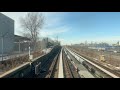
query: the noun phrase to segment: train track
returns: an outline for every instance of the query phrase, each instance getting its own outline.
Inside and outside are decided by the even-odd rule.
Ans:
[[[47,73],[47,68],[49,68],[50,64],[51,64],[54,57],[52,56],[49,57],[47,57],[43,59],[39,62],[41,62],[41,68],[39,72],[43,71],[41,70],[46,70],[46,72],[42,73],[38,74],[40,75],[35,75],[35,65],[33,63],[32,65],[30,74],[29,72],[28,75],[23,78],[44,78],[48,72]]]
[[[64,72],[64,77],[67,78],[80,78],[76,70],[76,69],[68,58],[64,51],[61,52],[63,52],[62,56],[63,54],[62,58],[63,56],[63,67],[64,69],[63,68]]]
[[[27,73],[29,74],[24,77],[25,78],[44,78],[49,74],[50,70],[49,69],[51,65],[54,61],[55,56],[59,53],[60,48],[56,48],[56,50],[55,51],[51,51],[49,55],[45,57],[43,58],[45,59],[41,59],[40,62],[41,63],[39,73],[37,76],[35,73],[35,69],[36,63],[32,63],[31,66],[32,64],[31,68],[31,72],[29,73]]]
[[[56,55],[49,69],[49,73],[47,74],[45,78],[57,78],[58,74],[58,70],[59,60],[60,49],[57,55]]]
[[[65,57],[65,53],[63,51],[62,57],[63,55],[63,65],[64,71],[63,69],[64,73],[64,77],[67,78],[74,78],[74,76],[71,70],[67,60],[67,57]]]
[[[41,72],[39,76],[36,77],[39,78],[52,78],[55,67],[57,64],[57,59],[59,55],[60,49],[58,51],[57,49],[55,53],[54,51],[54,53],[49,56],[51,57],[45,57],[48,59],[46,60],[43,62],[42,61],[41,70],[45,70],[47,72],[42,73]]]
[[[102,65],[90,59],[89,58],[79,54],[80,53],[74,50],[71,51],[77,54],[77,56],[82,57],[80,58],[84,60],[88,62],[86,63],[88,63],[92,66],[95,67],[105,74],[107,74],[109,77],[114,78],[119,78],[120,76],[120,74]],[[71,49],[70,48],[70,50],[71,50]]]
[[[69,57],[72,61],[73,65],[75,66],[80,78],[94,78],[94,74],[93,76],[91,72],[89,72],[89,71],[82,63],[78,61],[76,57],[72,54],[71,55],[71,51],[70,53],[69,51],[65,49],[66,50],[68,55],[69,55]]]

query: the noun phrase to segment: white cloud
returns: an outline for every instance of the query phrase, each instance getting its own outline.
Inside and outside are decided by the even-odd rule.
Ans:
[[[65,14],[64,12],[56,12],[58,13],[54,12],[49,12],[51,13],[47,12],[49,13],[44,13],[44,14],[46,17],[45,22],[47,23],[43,26],[45,27],[41,30],[40,34],[43,38],[44,37],[48,36],[46,37],[51,36],[57,35],[56,36],[59,34],[61,34],[69,31],[71,28],[67,26],[64,22],[64,18]]]
[[[51,38],[61,34],[64,33],[68,32],[71,28],[67,26],[64,22],[64,16],[67,14],[64,12],[42,12],[45,16],[45,24],[43,28],[40,32],[40,37],[43,36],[41,37],[46,37],[46,36]],[[15,34],[16,34],[20,35],[22,31],[22,28],[20,26],[20,21],[19,23],[20,17],[24,17],[27,13],[28,12],[2,12],[2,13],[11,18],[15,21]],[[66,44],[66,41],[64,39],[60,38],[58,39],[62,42],[60,43]]]
[[[46,15],[45,16],[45,26],[43,27],[48,28],[53,28],[58,27],[64,25],[64,16],[67,14],[63,12],[46,12],[42,14]]]
[[[43,27],[44,31],[40,33],[44,35],[41,36],[43,36],[47,35],[45,34],[50,35],[56,34],[68,31],[66,30],[65,29],[62,25],[62,27],[59,25],[63,24],[63,21],[62,21],[65,14],[65,12],[42,12],[45,16],[45,23],[46,21],[44,28]],[[22,28],[20,26],[20,21],[19,23],[20,17],[24,17],[27,13],[28,12],[0,12],[7,16],[11,18],[15,21],[15,34],[20,34],[21,31],[22,33]],[[47,29],[49,30],[46,30]]]
[[[62,27],[59,27],[54,29],[54,28],[49,29],[45,29],[41,30],[40,35],[43,37],[56,35],[67,32],[71,29],[65,26]]]
[[[49,18],[45,20],[45,27],[48,28],[56,26],[61,24],[62,21],[61,18],[56,17],[54,18]]]
[[[40,38],[41,36],[43,37],[47,37],[45,36],[52,38],[53,40],[55,36],[56,38],[56,36],[62,34],[62,33],[66,33],[72,28],[68,27],[65,23],[64,25],[64,16],[67,14],[64,12],[43,12],[43,13],[45,16],[45,24],[43,28],[40,32]],[[20,24],[19,20],[20,22],[20,17],[24,17],[27,13],[28,12],[0,12],[7,16],[11,18],[15,21],[15,34],[16,34],[20,35],[21,33],[22,31],[23,33],[21,26],[20,28]],[[62,44],[66,44],[68,41],[63,40],[65,39],[59,38],[59,40],[60,40]]]

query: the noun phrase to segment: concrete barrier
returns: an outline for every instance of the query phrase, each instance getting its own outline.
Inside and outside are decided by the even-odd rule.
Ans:
[[[31,72],[32,70],[33,67],[34,69],[35,65],[37,65],[40,61],[41,63],[41,59],[42,60],[48,59],[50,55],[52,55],[55,50],[56,52],[56,48],[57,48],[59,47],[55,47],[48,53],[43,55],[32,60],[32,62],[27,62],[21,65],[20,66],[8,71],[1,75],[0,74],[0,78],[23,78],[29,74],[33,73]]]

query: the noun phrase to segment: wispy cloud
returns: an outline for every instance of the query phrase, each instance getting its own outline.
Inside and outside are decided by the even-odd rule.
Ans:
[[[61,12],[56,12],[58,13],[54,12],[46,12],[42,14],[46,15],[45,16],[45,26],[44,24],[45,27],[43,28],[53,28],[58,27],[64,25],[64,18],[66,14],[67,13]]]
[[[64,22],[64,19],[65,13],[44,13],[46,17],[45,22],[44,28],[41,30],[40,34],[42,37],[46,37],[47,35],[47,37],[56,35],[57,36],[59,34],[65,33],[69,31],[71,28],[67,26]]]
[[[45,29],[41,30],[40,35],[43,37],[56,35],[67,32],[71,29],[65,26],[62,27],[55,28]]]
[[[49,18],[46,20],[45,21],[45,28],[48,28],[53,27],[59,25],[61,25],[62,19],[57,17],[53,18]]]

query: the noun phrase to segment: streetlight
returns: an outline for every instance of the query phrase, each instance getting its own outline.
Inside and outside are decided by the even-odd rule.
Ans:
[[[31,41],[29,41],[29,60],[31,61],[33,59],[33,55],[31,55],[31,49],[30,45]]]
[[[30,46],[30,40],[29,42],[29,58],[30,56],[31,51],[30,53],[31,50],[30,49],[31,49]]]

